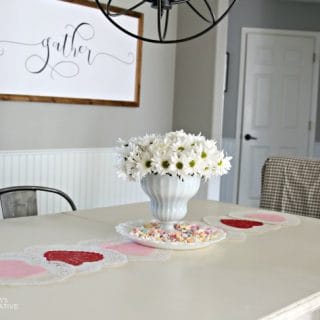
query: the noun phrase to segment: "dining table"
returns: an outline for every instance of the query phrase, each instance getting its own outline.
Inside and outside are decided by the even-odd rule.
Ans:
[[[96,272],[77,275],[60,282],[42,285],[0,286],[0,306],[4,301],[17,306],[12,310],[0,308],[0,320],[20,319],[49,320],[67,319],[84,320],[102,320],[106,319],[119,320],[161,320],[165,319],[202,320],[242,320],[297,319],[312,316],[313,312],[320,308],[320,220],[300,216],[300,225],[282,227],[276,230],[259,234],[250,233],[244,241],[225,240],[197,250],[172,250],[170,259],[163,261],[133,261],[117,267],[106,267]],[[71,244],[90,239],[110,239],[117,236],[115,226],[122,222],[139,219],[151,219],[148,202],[132,204],[29,217],[15,218],[0,221],[0,253],[21,251],[30,246],[40,245]],[[245,211],[250,209],[238,205],[206,200],[193,200],[189,202],[187,221],[201,221],[203,217],[227,215],[233,211]]]

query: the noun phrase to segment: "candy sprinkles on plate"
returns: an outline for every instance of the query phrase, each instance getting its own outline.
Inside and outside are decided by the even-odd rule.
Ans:
[[[211,241],[216,239],[221,234],[220,230],[215,228],[203,226],[193,223],[178,223],[174,225],[174,231],[169,232],[161,228],[160,223],[156,222],[149,222],[151,223],[146,223],[141,226],[133,227],[130,234],[139,238],[149,240],[165,242],[186,243],[199,243]]]

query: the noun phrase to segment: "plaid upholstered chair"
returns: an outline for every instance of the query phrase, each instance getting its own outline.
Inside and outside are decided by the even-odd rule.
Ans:
[[[317,218],[320,218],[320,160],[303,159],[284,157],[271,157],[266,160],[262,170],[262,179],[261,190],[260,207],[262,208]]]

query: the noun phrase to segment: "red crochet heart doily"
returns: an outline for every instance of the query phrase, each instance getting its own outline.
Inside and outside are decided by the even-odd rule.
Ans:
[[[102,260],[103,260],[104,256],[102,254],[94,252],[76,251],[72,251],[57,250],[53,251],[48,251],[44,253],[44,257],[49,261],[60,261],[74,266],[78,266],[84,263],[89,262],[96,262]]]
[[[253,221],[249,220],[231,219],[223,219],[219,220],[224,224],[233,227],[243,229],[248,229],[259,226],[261,226],[264,224],[261,222]]]

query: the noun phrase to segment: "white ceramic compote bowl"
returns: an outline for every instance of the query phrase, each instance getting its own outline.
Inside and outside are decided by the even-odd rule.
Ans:
[[[150,203],[150,207],[152,215],[155,219],[159,220],[161,224],[161,228],[167,231],[174,231],[174,225],[178,222],[184,220],[187,213],[187,206],[188,202],[199,190],[201,177],[197,176],[189,176],[181,178],[175,176],[147,174],[141,181],[142,188],[149,197],[151,201]]]

